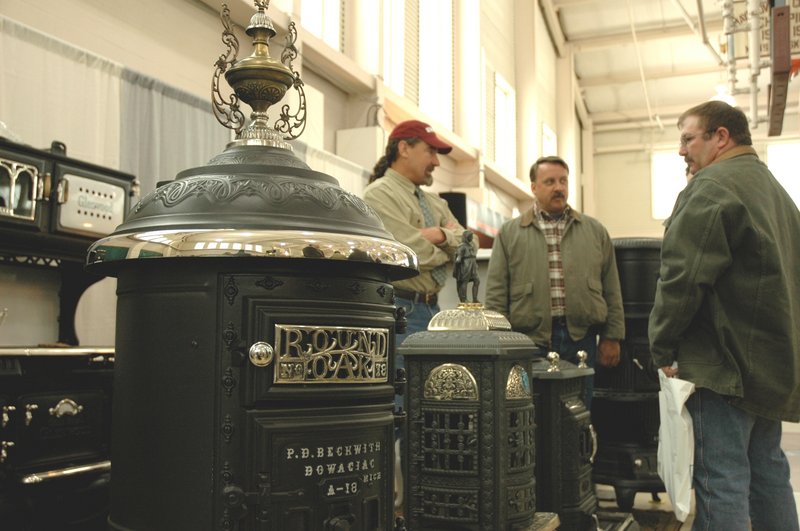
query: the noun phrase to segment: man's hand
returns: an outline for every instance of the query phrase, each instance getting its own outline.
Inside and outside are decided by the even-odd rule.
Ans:
[[[432,226],[419,229],[423,237],[435,245],[439,245],[443,243],[446,239],[445,235],[441,228],[436,226]]]
[[[599,364],[605,367],[616,367],[620,361],[620,343],[618,340],[608,339],[600,339],[598,347],[598,360]]]
[[[669,377],[673,377],[677,376],[678,372],[678,368],[677,367],[669,366],[663,366],[665,367],[661,367],[662,372],[664,372],[665,376]]]

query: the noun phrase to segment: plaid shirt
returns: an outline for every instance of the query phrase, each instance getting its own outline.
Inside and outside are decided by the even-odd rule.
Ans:
[[[562,215],[557,218],[551,216],[539,207],[538,202],[534,202],[535,217],[544,235],[547,245],[547,252],[550,286],[551,314],[554,317],[561,317],[566,315],[564,270],[561,252],[561,242],[567,222],[571,216],[571,210],[568,205]]]

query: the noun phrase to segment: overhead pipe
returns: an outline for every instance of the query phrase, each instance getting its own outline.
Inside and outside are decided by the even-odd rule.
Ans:
[[[750,112],[751,128],[756,129],[759,123],[758,112],[758,88],[757,84],[760,71],[763,66],[767,66],[768,62],[762,62],[760,54],[760,43],[761,45],[760,32],[761,22],[759,14],[760,0],[748,0],[747,7],[750,23],[749,40],[750,84]]]
[[[749,119],[751,128],[757,128],[759,122],[767,121],[768,117],[760,120],[758,112],[758,77],[762,68],[769,67],[771,63],[767,60],[762,60],[760,55],[761,35],[761,22],[759,12],[761,8],[761,0],[747,0],[747,16],[749,23],[744,27],[738,30],[734,28],[733,0],[724,0],[722,8],[723,18],[723,30],[727,40],[727,72],[731,95],[748,93],[750,97],[750,112]],[[734,33],[748,31],[748,56],[750,75],[749,88],[740,89],[736,87],[737,82],[736,73],[736,62],[734,46]],[[702,0],[698,0],[699,7]]]
[[[732,96],[744,92],[736,87],[737,80],[736,75],[736,66],[734,32],[735,32],[734,25],[733,0],[724,0],[722,8],[723,22],[723,31],[726,38],[726,44],[727,60],[726,62],[729,87],[729,91]],[[702,4],[702,0],[697,0],[699,6]]]
[[[695,25],[689,14],[682,4],[680,0],[672,0],[672,2],[679,10],[683,18],[694,34],[700,36],[703,43],[714,58],[718,65],[722,66],[726,63],[709,41],[705,25],[704,16],[702,5],[702,0],[697,0],[698,14],[698,24],[699,28]]]
[[[663,125],[658,115],[654,116],[652,112],[646,83],[646,79],[644,71],[640,48],[636,34],[632,8],[630,0],[627,0],[627,4],[629,16],[630,27],[635,50],[637,55],[640,77],[642,84],[648,116],[651,124],[656,124],[663,131]]]

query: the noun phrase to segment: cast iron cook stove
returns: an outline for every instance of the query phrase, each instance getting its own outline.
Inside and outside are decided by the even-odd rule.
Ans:
[[[88,246],[99,237],[107,236],[122,221],[139,186],[133,175],[68,157],[65,144],[55,140],[46,151],[0,138],[0,269],[6,282],[19,282],[21,287],[52,275],[61,280],[58,289],[58,335],[50,337],[48,324],[39,320],[36,327],[22,326],[16,313],[32,303],[27,298],[2,292],[4,308],[0,308],[0,384],[0,529],[12,531],[97,531],[106,529],[110,472],[111,407],[114,352],[112,347],[80,346],[75,326],[76,309],[84,291],[100,278],[83,270]],[[6,340],[25,336],[28,329],[33,336],[20,345]]]
[[[416,255],[385,231],[379,218],[363,201],[339,188],[335,178],[312,170],[293,155],[285,140],[297,137],[306,113],[301,80],[291,67],[296,34],[292,25],[281,63],[269,57],[269,40],[275,33],[263,2],[256,2],[258,10],[246,32],[254,38],[254,54],[238,62],[223,56],[217,63],[214,87],[222,71],[239,98],[253,106],[252,123],[243,132],[238,102],[229,109],[214,107],[222,122],[238,131],[237,139],[204,167],[187,170],[143,199],[114,234],[93,244],[88,257],[89,270],[118,276],[116,353],[110,527],[117,530],[389,530],[393,528],[394,394],[393,355],[397,318],[391,280],[416,275]],[[293,117],[285,110],[273,128],[267,125],[266,110],[292,86],[300,93],[300,109]],[[233,39],[226,7],[223,12],[225,43]],[[274,129],[288,133],[282,139]],[[216,90],[215,102],[224,101]]]

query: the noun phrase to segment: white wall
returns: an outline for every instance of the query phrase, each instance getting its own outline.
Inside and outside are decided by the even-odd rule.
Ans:
[[[596,205],[595,215],[607,228],[612,237],[659,237],[663,235],[662,220],[653,219],[651,215],[650,155],[653,148],[673,148],[677,154],[679,134],[675,120],[664,123],[663,131],[656,128],[635,129],[622,131],[595,133],[594,175],[595,179],[594,198]],[[773,138],[766,136],[767,128],[764,123],[751,130],[754,147],[764,161],[767,143],[800,137],[800,125],[797,114],[789,114],[784,117],[783,135]]]
[[[225,49],[220,39],[222,27],[218,14],[199,2],[180,0],[137,0],[133,2],[121,0],[0,0],[0,14],[137,71],[165,82],[200,97],[209,97],[214,62]],[[247,43],[246,35],[238,33],[239,42]]]

